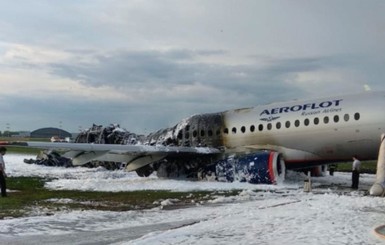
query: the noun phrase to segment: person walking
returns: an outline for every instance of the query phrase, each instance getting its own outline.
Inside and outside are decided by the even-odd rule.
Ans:
[[[1,195],[2,197],[6,197],[7,196],[6,189],[6,180],[5,163],[3,157],[5,154],[7,149],[4,147],[0,147],[0,179]]]
[[[354,189],[358,189],[359,182],[359,178],[360,172],[361,163],[358,159],[357,156],[353,156],[352,173],[352,184],[351,188]]]

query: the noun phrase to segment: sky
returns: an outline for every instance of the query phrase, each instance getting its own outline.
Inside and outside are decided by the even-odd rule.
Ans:
[[[153,209],[120,212],[87,210],[70,210],[63,208],[53,210],[36,207],[31,207],[29,216],[21,218],[8,217],[0,221],[0,238],[3,244],[171,244],[267,244],[271,245],[280,244],[366,244],[370,245],[384,244],[384,238],[375,234],[375,228],[385,225],[385,213],[384,198],[368,196],[366,192],[375,181],[375,174],[361,174],[359,190],[350,190],[351,173],[334,172],[334,176],[312,177],[312,192],[303,192],[306,175],[289,171],[284,181],[277,185],[258,185],[238,182],[228,183],[223,182],[176,180],[157,178],[154,174],[146,178],[138,177],[134,172],[110,171],[100,167],[91,169],[81,167],[73,168],[51,167],[24,163],[22,159],[36,157],[32,155],[7,154],[5,158],[7,165],[7,174],[12,177],[23,176],[37,176],[52,180],[46,182],[45,187],[55,190],[81,190],[110,192],[144,190],[166,190],[190,193],[203,190],[212,192],[210,201],[194,202],[188,208],[178,207],[179,199],[157,200]],[[58,197],[45,200],[53,203],[82,205],[90,202]],[[225,193],[234,189],[240,190],[240,194],[224,197]],[[11,199],[15,191],[11,189],[8,193]]]
[[[95,124],[106,125],[116,123],[134,133],[149,133],[162,128],[173,126],[182,119],[194,114],[216,112],[279,101],[363,92],[365,89],[384,90],[385,58],[385,3],[381,1],[325,1],[213,0],[209,1],[165,0],[108,0],[54,1],[44,0],[28,1],[3,1],[0,6],[0,113],[0,131],[34,130],[44,127],[59,127],[70,132],[78,132]]]

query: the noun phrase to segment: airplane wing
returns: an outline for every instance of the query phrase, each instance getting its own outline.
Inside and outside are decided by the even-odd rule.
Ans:
[[[107,144],[74,143],[62,143],[40,142],[1,142],[0,145],[6,145],[27,147],[64,152],[63,156],[72,159],[72,165],[82,165],[93,160],[117,162],[126,162],[127,164],[126,171],[132,171],[151,163],[160,160],[169,155],[176,154],[190,154],[194,155],[217,154],[222,152],[219,149],[207,147],[182,147],[176,146],[152,145],[129,145]]]

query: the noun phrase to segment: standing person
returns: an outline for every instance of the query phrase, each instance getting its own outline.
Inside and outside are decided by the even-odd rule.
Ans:
[[[1,195],[2,197],[6,197],[7,196],[6,191],[6,178],[5,167],[5,163],[3,157],[3,155],[5,155],[7,149],[4,147],[0,147],[0,179]]]
[[[337,164],[330,164],[329,167],[329,172],[330,176],[333,176],[335,171],[337,167]]]
[[[359,182],[359,178],[360,172],[361,163],[358,159],[357,156],[353,156],[352,173],[352,184],[351,188],[356,189],[358,189]]]

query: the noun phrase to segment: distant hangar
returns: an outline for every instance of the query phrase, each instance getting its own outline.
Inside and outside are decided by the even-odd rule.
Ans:
[[[47,127],[48,128],[44,128],[38,129],[32,132],[31,133],[30,137],[33,138],[50,138],[54,136],[57,136],[61,138],[72,137],[72,134],[66,131],[59,128]]]

